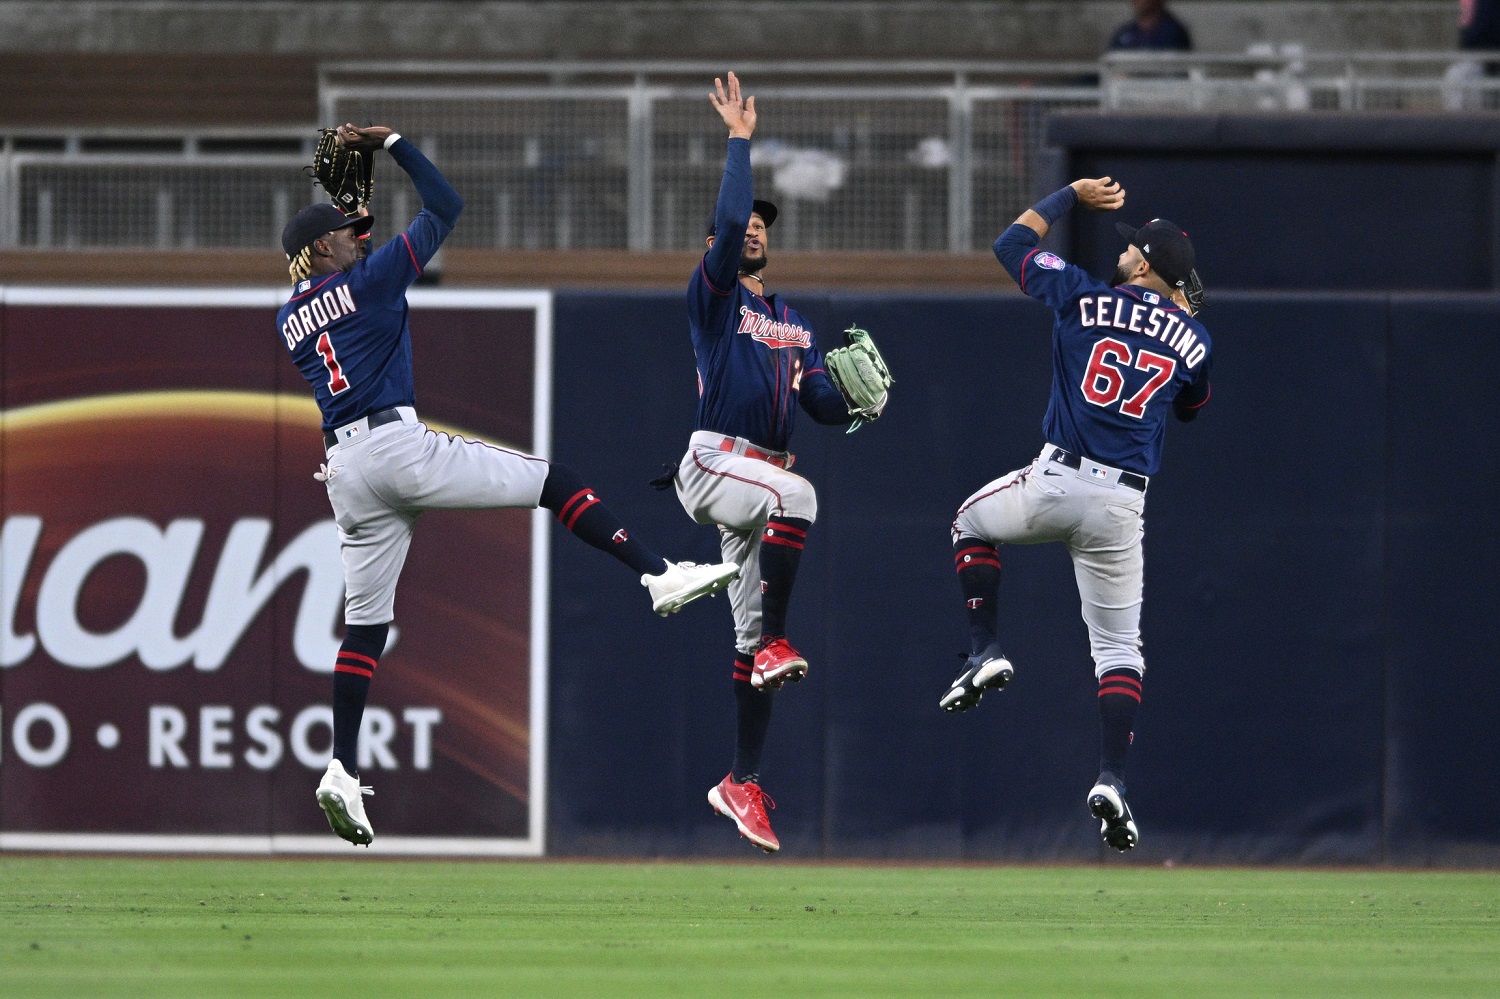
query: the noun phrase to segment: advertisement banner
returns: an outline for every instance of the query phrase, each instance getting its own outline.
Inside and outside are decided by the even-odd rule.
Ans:
[[[0,288],[0,754],[0,847],[12,849],[347,852],[351,847],[330,832],[313,794],[331,752],[331,676],[342,633],[343,585],[338,539],[324,485],[311,477],[323,459],[319,414],[274,325],[284,289],[133,290]],[[377,836],[371,852],[536,855],[543,851],[546,672],[546,512],[514,509],[423,513],[398,589],[392,636],[372,689],[359,741],[361,780],[377,792],[365,802]],[[433,429],[545,455],[549,448],[551,301],[550,294],[416,290],[409,295],[418,416]]]

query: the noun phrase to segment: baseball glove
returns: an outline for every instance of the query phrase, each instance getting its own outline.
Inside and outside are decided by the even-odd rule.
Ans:
[[[828,352],[825,356],[825,367],[834,384],[844,397],[850,413],[855,419],[851,432],[864,422],[872,422],[880,416],[888,400],[888,390],[894,380],[868,332],[854,325],[845,331],[846,346]]]
[[[1186,302],[1186,307],[1190,316],[1195,316],[1201,311],[1205,304],[1205,294],[1203,285],[1196,269],[1192,269],[1185,285],[1181,290]]]
[[[340,142],[336,130],[329,128],[321,131],[313,162],[308,171],[330,196],[335,206],[348,215],[353,215],[369,204],[373,191],[373,152],[349,149]]]

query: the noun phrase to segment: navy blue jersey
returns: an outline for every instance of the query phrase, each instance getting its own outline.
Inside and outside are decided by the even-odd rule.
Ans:
[[[768,450],[787,451],[799,404],[821,423],[836,423],[848,419],[848,407],[826,374],[810,324],[776,295],[764,297],[747,289],[739,279],[739,265],[753,201],[748,139],[730,138],[724,176],[715,213],[716,239],[690,280],[687,293],[689,327],[696,358],[699,388],[696,428],[744,438]]]
[[[1168,410],[1194,409],[1208,399],[1211,341],[1204,326],[1154,290],[1132,285],[1112,287],[1053,254],[1039,249],[1037,232],[1020,224],[1010,226],[995,243],[995,254],[1025,293],[1054,309],[1053,380],[1043,428],[1046,441],[1103,463],[1150,477],[1159,469]]]
[[[1170,12],[1163,10],[1154,24],[1149,28],[1144,28],[1133,19],[1118,28],[1112,37],[1108,47],[1113,50],[1135,50],[1188,51],[1193,48],[1189,32]]]
[[[350,423],[374,411],[415,403],[406,293],[454,226],[463,201],[437,169],[412,143],[400,138],[389,147],[392,157],[413,179],[424,205],[407,230],[344,272],[317,275],[298,283],[277,317],[278,332],[297,366],[314,391],[325,432]]]

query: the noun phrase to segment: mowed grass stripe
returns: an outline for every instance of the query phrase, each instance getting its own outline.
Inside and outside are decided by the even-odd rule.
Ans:
[[[771,860],[739,864],[494,862],[477,863],[0,857],[0,996],[121,996],[537,996],[729,996],[762,999],[801,996],[1475,996],[1500,994],[1500,876],[1495,873],[1092,867],[950,867],[794,865]]]

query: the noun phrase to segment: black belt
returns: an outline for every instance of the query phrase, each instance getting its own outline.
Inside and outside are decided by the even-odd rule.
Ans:
[[[398,408],[393,407],[368,414],[365,418],[370,429],[395,422],[400,422],[402,418]],[[325,450],[341,443],[336,431],[324,431]]]
[[[1074,470],[1080,468],[1083,459],[1079,456],[1066,451],[1058,447],[1054,447],[1048,461],[1059,463]],[[1120,470],[1119,484],[1143,492],[1147,490],[1148,478],[1136,473]],[[1106,466],[1102,463],[1095,463],[1105,467],[1114,467]]]

